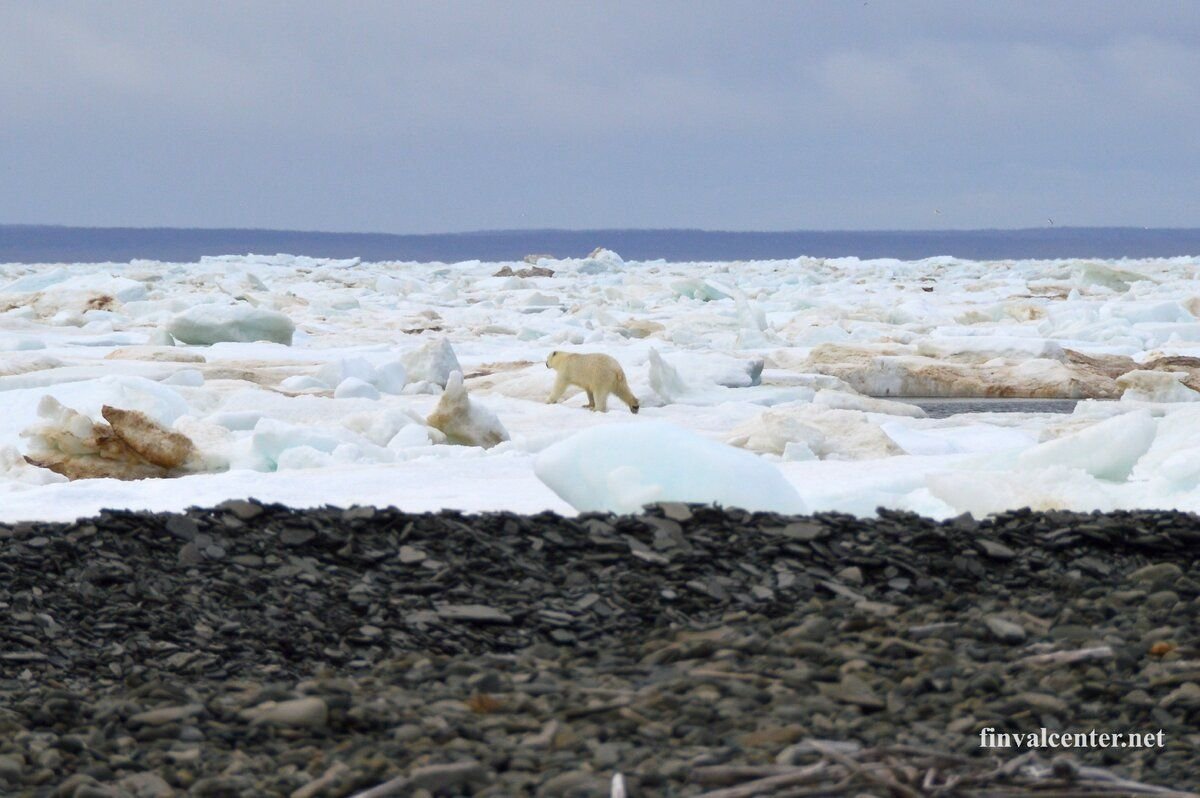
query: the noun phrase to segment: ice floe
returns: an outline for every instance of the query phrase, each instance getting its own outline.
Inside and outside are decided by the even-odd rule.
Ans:
[[[301,505],[368,501],[416,510],[621,508],[666,495],[867,514],[882,506],[947,516],[1028,506],[1073,508],[1170,507],[1200,511],[1200,286],[1196,258],[978,262],[945,257],[913,262],[812,257],[731,263],[637,262],[601,248],[584,257],[533,256],[528,262],[376,263],[285,255],[223,255],[191,263],[0,264],[0,519],[71,518],[105,506],[168,509],[250,495]],[[585,397],[570,389],[561,404],[546,405],[555,377],[544,361],[553,350],[614,356],[641,404],[640,415],[587,413]],[[989,412],[996,399],[1080,399],[1074,413]],[[179,466],[155,465],[153,441],[189,439],[194,448]],[[969,411],[940,419],[921,409],[938,397],[976,398]],[[76,458],[72,481],[44,466]],[[745,492],[756,479],[775,487],[763,493]],[[137,442],[137,430],[149,429],[151,449]],[[103,476],[156,477],[120,483]]]

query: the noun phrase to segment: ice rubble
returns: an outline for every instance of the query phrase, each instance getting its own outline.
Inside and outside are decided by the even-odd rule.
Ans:
[[[170,476],[186,469],[195,455],[194,445],[188,437],[165,427],[140,411],[102,406],[103,422],[97,422],[47,395],[43,397],[38,407],[41,423],[24,431],[21,436],[30,439],[30,450],[25,459],[29,464],[61,474],[69,479],[112,478],[128,480]]]
[[[746,452],[713,441],[672,424],[649,421],[637,423],[612,423],[582,431],[540,452],[533,467],[538,478],[579,511],[635,512],[648,502],[669,501],[711,503],[753,510],[799,513],[806,509],[801,497],[774,466]]]
[[[243,302],[234,304],[202,304],[187,309],[173,317],[166,329],[175,340],[187,344],[209,345],[224,341],[239,342],[268,341],[288,345],[292,343],[295,326],[289,318],[281,313],[264,308],[256,307]]]
[[[454,371],[449,376],[444,391],[434,411],[427,419],[429,426],[441,431],[450,443],[487,448],[492,447],[510,439],[508,433],[495,414],[479,403],[471,400],[463,384],[463,374],[459,371]]]
[[[427,382],[445,387],[452,372],[462,372],[463,370],[449,341],[443,337],[430,340],[403,356],[401,362],[407,373],[407,378],[413,382]]]
[[[1122,392],[1120,398],[1124,401],[1167,402],[1190,402],[1200,400],[1200,393],[1184,384],[1187,374],[1182,372],[1135,370],[1121,375],[1116,380],[1116,385]]]
[[[191,264],[0,264],[0,493],[0,516],[14,520],[111,505],[175,507],[186,497],[273,496],[292,502],[371,501],[414,508],[570,509],[535,473],[536,455],[581,430],[602,439],[625,436],[574,398],[559,406],[544,405],[554,378],[543,364],[550,349],[605,352],[619,359],[644,408],[636,422],[667,422],[712,442],[733,440],[800,490],[808,508],[866,513],[885,505],[945,516],[1020,506],[1091,508],[1162,506],[1200,510],[1200,440],[1193,435],[1200,389],[1200,302],[1195,258],[1130,261],[1016,261],[997,264],[939,258],[915,262],[839,258],[727,263],[628,262],[608,250],[580,258],[538,260],[550,278],[513,263],[364,263],[289,256],[222,256]],[[69,482],[12,456],[32,449],[20,432],[47,422],[36,411],[46,395],[100,425],[103,405],[134,410],[196,444],[185,491],[141,482],[135,492],[107,480]],[[918,396],[1090,397],[1123,401],[1082,401],[1073,415],[973,413],[936,420],[895,398]],[[447,435],[426,423],[440,405],[456,407],[450,418],[502,418],[507,441],[495,446],[445,446]],[[258,311],[283,315],[262,329],[248,323]],[[214,328],[193,338],[180,317]],[[447,391],[456,370],[465,379]],[[493,429],[490,419],[466,428]]]
[[[1111,398],[1119,393],[1113,379],[1066,358],[1040,357],[1018,360],[996,354],[981,362],[981,350],[966,349],[939,358],[914,353],[919,348],[897,344],[877,345],[819,344],[800,366],[806,370],[838,377],[861,393],[876,396],[907,397]],[[954,351],[934,348],[925,351]]]
[[[1097,478],[1113,481],[1122,481],[1127,478],[1140,458],[1146,453],[1156,436],[1156,420],[1145,410],[1126,413],[1089,426],[1075,433],[1040,444],[1021,453],[1017,459],[1018,469],[1029,470],[1059,466],[1078,469]]]
[[[756,452],[783,455],[789,444],[802,444],[819,459],[851,460],[881,458],[903,453],[902,449],[873,421],[862,412],[818,406],[812,403],[789,403],[767,409],[754,418],[739,425],[732,430],[727,443]],[[794,458],[804,450],[796,449],[790,456]]]

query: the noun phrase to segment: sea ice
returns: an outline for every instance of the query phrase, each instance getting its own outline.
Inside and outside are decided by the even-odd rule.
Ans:
[[[796,513],[805,511],[804,501],[774,466],[754,455],[714,441],[666,422],[607,423],[578,433],[542,451],[534,461],[538,478],[579,511],[637,512],[644,504],[662,501],[709,503],[754,510]]]
[[[1147,452],[1156,436],[1156,421],[1148,411],[1140,410],[1126,413],[1089,426],[1082,430],[1041,444],[1020,454],[1016,462],[1020,468],[1030,470],[1061,466],[1079,469],[1097,478],[1112,481],[1125,481],[1138,461]]]
[[[337,359],[324,365],[316,372],[315,377],[329,387],[334,388],[340,385],[344,380],[352,378],[364,383],[373,383],[377,375],[374,367],[367,359],[360,357]]]
[[[372,384],[357,377],[345,377],[337,386],[334,392],[334,397],[340,399],[349,398],[372,399],[379,399],[381,394]]]
[[[199,370],[193,369],[181,369],[163,380],[163,384],[175,386],[188,387],[202,387],[205,382],[204,376]]]
[[[607,353],[618,359],[644,408],[635,421],[670,423],[712,442],[734,439],[751,450],[742,454],[801,489],[808,508],[867,514],[882,506],[948,516],[1029,505],[1078,509],[1154,506],[1200,511],[1200,440],[1194,440],[1200,383],[1200,307],[1196,258],[979,262],[944,257],[906,263],[895,259],[814,258],[728,263],[629,262],[599,250],[588,257],[545,261],[553,276],[522,272],[519,263],[364,263],[285,255],[218,256],[195,263],[0,264],[0,452],[3,519],[72,518],[108,505],[168,509],[250,495],[301,505],[363,501],[414,508],[571,510],[535,473],[535,458],[576,433],[603,429],[623,419],[585,412],[579,395],[555,407],[544,403],[555,378],[544,359],[555,348]],[[60,481],[12,456],[30,450],[19,432],[43,422],[36,407],[48,395],[99,425],[102,405],[140,410],[166,429],[189,437],[198,451],[184,479],[120,484],[109,480]],[[427,425],[454,370],[467,374],[468,404],[501,419],[509,440],[489,448],[447,445],[445,434]],[[1071,414],[970,412],[942,419],[923,418],[911,407],[878,398],[916,396],[1087,398]],[[176,344],[168,330],[181,317],[211,328],[205,348]],[[291,341],[241,324],[259,311],[284,315]],[[616,477],[623,496],[638,490]],[[456,387],[445,404],[464,400]]]
[[[295,326],[289,318],[281,313],[243,303],[231,304],[197,304],[175,316],[168,325],[168,332],[177,340],[186,344],[209,345],[224,341],[235,342],[268,341],[291,345]]]
[[[477,402],[471,400],[463,384],[463,374],[459,371],[454,371],[449,376],[443,393],[435,410],[427,419],[428,425],[444,433],[450,443],[462,445],[490,448],[510,439],[508,433],[494,413]]]
[[[836,409],[854,410],[866,412],[922,418],[926,415],[924,410],[917,406],[898,401],[879,399],[839,390],[822,389],[817,391],[813,399],[814,406]]]
[[[406,378],[414,383],[428,382],[445,387],[452,372],[462,372],[462,368],[449,341],[443,337],[427,341],[416,349],[405,354],[400,361],[406,370]]]
[[[1136,370],[1125,373],[1116,379],[1117,386],[1122,390],[1121,401],[1168,402],[1191,402],[1200,400],[1200,393],[1184,384],[1184,380],[1188,375],[1182,372]]]
[[[280,383],[280,388],[286,390],[299,392],[303,391],[326,390],[331,387],[324,381],[315,377],[304,375],[294,375],[283,379]]]
[[[401,394],[408,381],[407,371],[403,363],[399,361],[389,361],[378,366],[375,370],[374,384],[381,392],[389,394]]]
[[[1157,430],[1153,441],[1134,466],[1130,478],[1145,481],[1160,479],[1177,490],[1190,490],[1195,488],[1200,465],[1200,406],[1190,405],[1176,409],[1157,420]]]
[[[821,459],[843,459],[854,460],[886,457],[902,453],[902,449],[875,423],[864,413],[858,411],[817,407],[810,403],[794,402],[771,407],[754,418],[739,425],[732,430],[727,443],[760,453],[783,454],[788,443],[803,442]]]

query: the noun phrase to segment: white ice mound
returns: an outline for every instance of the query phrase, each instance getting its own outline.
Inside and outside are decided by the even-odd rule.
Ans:
[[[508,432],[492,412],[479,404],[471,401],[463,384],[463,377],[461,371],[451,373],[437,407],[427,420],[428,425],[444,433],[450,443],[455,444],[489,448],[509,439]]]
[[[349,429],[297,425],[271,418],[261,418],[255,426],[250,441],[250,461],[238,465],[258,470],[271,471],[331,464],[336,460],[345,463],[373,463],[394,461],[394,454],[386,448],[374,444]]]
[[[286,345],[291,344],[295,326],[289,318],[281,313],[243,303],[231,304],[203,304],[192,307],[176,315],[168,324],[167,331],[177,340],[186,344],[209,345],[221,342],[242,342],[269,341]]]
[[[798,402],[779,405],[769,409],[735,427],[728,440],[728,444],[761,453],[784,454],[789,444],[805,444],[819,459],[842,460],[876,459],[905,453],[882,428],[860,411],[817,407],[811,404]]]
[[[765,361],[759,357],[752,358],[736,357],[714,352],[692,352],[683,351],[670,353],[669,362],[687,375],[688,381],[698,385],[716,385],[731,388],[740,388],[760,385]]]
[[[12,446],[0,446],[0,477],[20,484],[37,486],[69,481],[67,477],[48,469],[30,464],[21,454],[17,448]]]
[[[703,394],[713,398],[726,398],[726,389],[759,386],[761,379],[764,362],[762,358],[742,359],[714,353],[674,353],[668,361],[652,346],[648,355],[650,388],[668,404],[689,396],[696,398]]]
[[[407,372],[406,377],[410,383],[429,382],[445,387],[452,372],[461,372],[462,368],[449,341],[443,337],[426,342],[415,350],[405,354],[401,361]]]
[[[380,398],[380,392],[370,383],[356,377],[347,377],[338,384],[333,396],[338,399],[353,398],[376,400]]]
[[[691,392],[692,388],[688,385],[676,368],[662,358],[656,349],[651,348],[648,355],[649,367],[649,381],[651,389],[666,403],[672,403]]]
[[[1154,441],[1156,433],[1156,423],[1149,411],[1139,410],[1110,418],[1079,431],[1041,444],[1020,454],[1016,463],[1022,470],[1063,466],[1080,469],[1099,479],[1121,482],[1125,480]]]
[[[399,361],[392,361],[381,364],[375,371],[374,384],[381,392],[391,394],[400,394],[406,385],[408,380],[406,367]]]
[[[774,465],[756,456],[663,422],[608,423],[587,429],[543,450],[534,461],[537,477],[578,511],[636,512],[647,503],[662,501],[713,503],[750,510],[801,513],[806,511],[804,501]]]
[[[1141,370],[1134,370],[1121,375],[1116,381],[1117,387],[1122,390],[1121,401],[1174,402],[1190,402],[1200,400],[1200,393],[1185,385],[1183,381],[1188,375],[1183,372],[1176,372]]]
[[[968,512],[978,518],[1023,507],[1039,511],[1067,509],[1111,511],[1117,507],[1110,490],[1113,486],[1077,469],[1063,466],[1011,471],[993,471],[966,473],[953,471],[931,474],[925,479],[930,496],[945,503],[957,513]]]
[[[1167,490],[1193,490],[1200,481],[1200,406],[1190,405],[1173,409],[1158,420],[1155,440],[1133,469],[1131,480],[1153,480]]]
[[[279,387],[287,391],[293,391],[298,392],[316,390],[325,390],[330,386],[322,380],[306,375],[294,375],[281,381]]]
[[[689,278],[670,282],[670,289],[677,296],[706,302],[730,298],[729,295],[704,280],[697,278]]]
[[[577,270],[579,274],[601,274],[606,272],[617,271],[624,267],[625,261],[615,252],[598,246],[584,259],[580,260]]]
[[[812,405],[835,409],[843,409],[919,418],[923,418],[927,415],[921,407],[902,402],[865,396],[838,390],[822,389],[817,391]]]
[[[347,379],[353,378],[366,383],[373,383],[376,378],[376,371],[372,364],[364,358],[357,357],[331,361],[323,365],[317,372],[315,376],[331,388],[337,386]]]

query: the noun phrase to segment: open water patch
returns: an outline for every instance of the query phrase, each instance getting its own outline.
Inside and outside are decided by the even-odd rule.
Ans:
[[[1073,399],[977,398],[916,397],[884,397],[895,399],[920,407],[932,418],[943,418],[968,413],[1040,413],[1071,414],[1079,400]]]

